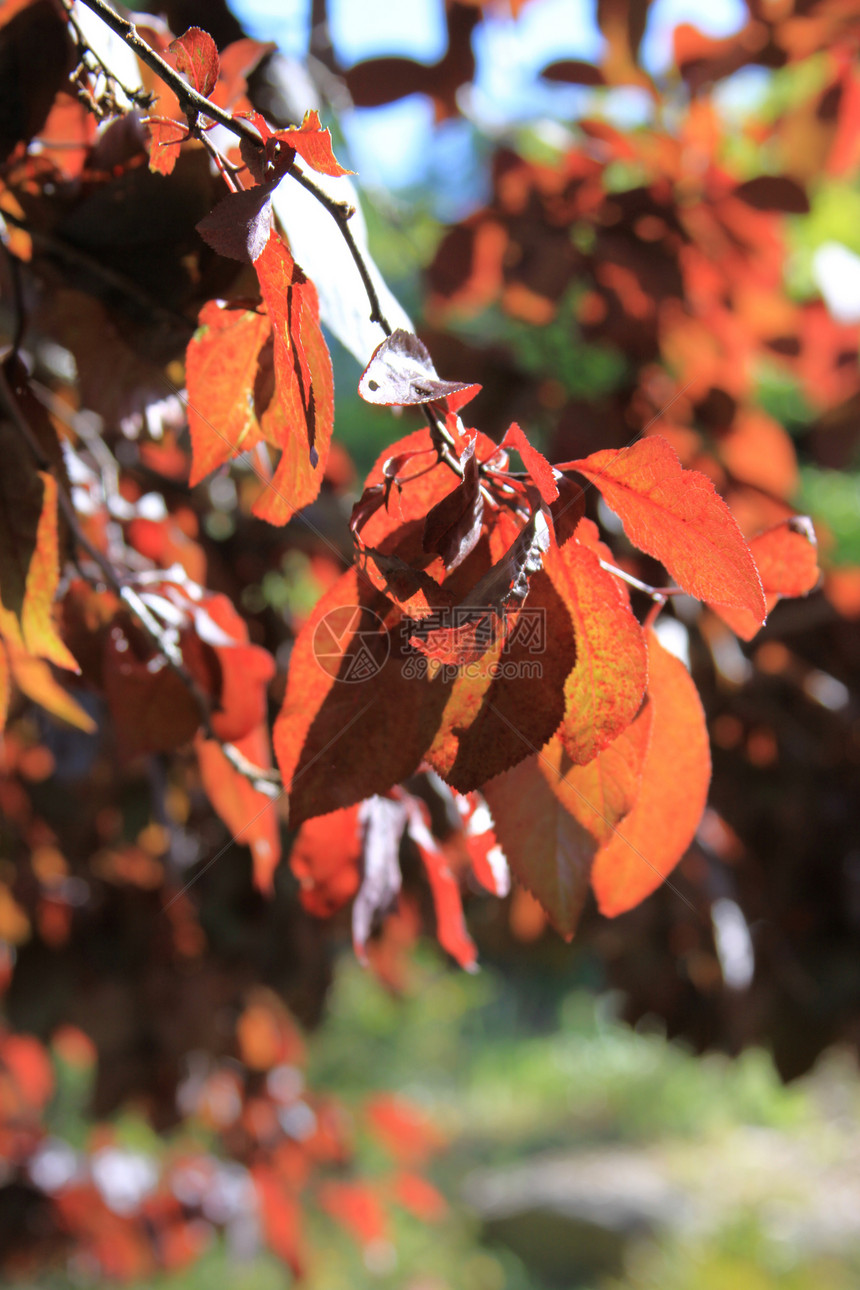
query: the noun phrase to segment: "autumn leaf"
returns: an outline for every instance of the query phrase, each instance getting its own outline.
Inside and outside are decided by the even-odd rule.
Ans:
[[[582,460],[566,463],[558,469],[578,471],[601,491],[607,504],[619,517],[631,542],[660,561],[683,589],[698,599],[748,610],[762,623],[766,611],[761,584],[753,559],[734,518],[708,478],[699,472],[683,469],[674,448],[661,436],[648,436],[623,449],[601,450]]]
[[[329,917],[354,896],[360,884],[360,861],[362,852],[363,830],[360,819],[360,806],[355,804],[341,810],[306,820],[298,832],[290,854],[290,867],[299,884],[299,897],[304,908],[319,917]]]
[[[397,329],[377,347],[360,380],[358,390],[361,397],[367,402],[379,405],[413,405],[432,402],[471,388],[468,383],[444,381],[439,378],[427,349],[417,336],[402,329]]]
[[[685,666],[661,646],[654,632],[649,630],[649,706],[653,707],[650,735],[637,800],[615,833],[596,853],[590,880],[601,912],[610,918],[635,906],[655,890],[681,858],[693,838],[706,804],[711,768],[707,728],[699,694]]]
[[[330,356],[320,328],[316,290],[296,266],[283,240],[274,231],[255,266],[274,335],[274,392],[260,422],[264,439],[282,452],[272,481],[253,507],[254,515],[280,525],[317,498],[325,470],[334,419],[334,390]]]
[[[571,762],[588,763],[632,722],[641,704],[646,684],[647,655],[641,628],[630,610],[628,598],[614,577],[601,566],[597,553],[575,540],[562,547],[552,547],[544,557],[545,570],[565,604],[573,622],[576,644],[576,664],[564,683],[565,713],[558,737]]]
[[[322,127],[318,112],[313,108],[305,112],[302,124],[299,128],[280,130],[274,133],[274,138],[290,146],[313,169],[320,173],[336,177],[355,173],[342,167],[335,158],[332,149],[330,131],[326,128]]]
[[[204,97],[208,97],[217,82],[220,70],[220,63],[216,44],[210,35],[198,27],[191,26],[168,46],[168,52],[173,55],[175,66],[188,80],[193,88]]]
[[[544,456],[532,447],[525,434],[517,423],[512,423],[506,432],[501,442],[501,447],[514,449],[519,453],[525,467],[539,491],[543,501],[549,505],[558,499],[559,491],[552,468]]]
[[[820,578],[817,556],[817,541],[812,523],[807,517],[797,516],[781,522],[750,540],[750,548],[758,568],[766,598],[768,614],[781,598],[804,596],[815,588]],[[724,606],[712,606],[739,637],[745,640],[753,639],[761,625],[749,612],[742,609],[729,609]]]
[[[273,893],[273,876],[281,857],[280,831],[276,806],[271,797],[256,790],[246,776],[233,766],[216,740],[207,739],[199,731],[195,738],[195,747],[203,788],[212,805],[232,835],[232,841],[248,846],[251,851],[255,886],[266,894]],[[267,770],[271,764],[270,742],[267,727],[262,724],[234,742],[235,749],[251,764]]]
[[[515,878],[537,898],[559,933],[567,939],[573,937],[587,896],[591,864],[598,846],[590,833],[563,808],[540,769],[538,756],[532,756],[512,769],[485,784],[482,790],[492,815],[497,838]]]
[[[255,404],[255,392],[261,348],[271,333],[271,322],[265,313],[209,300],[199,315],[197,331],[189,344],[186,356],[186,378],[188,394],[188,416],[192,445],[192,461],[189,483],[194,486],[220,465],[254,446],[262,437]]]
[[[449,865],[446,855],[433,836],[422,813],[422,804],[414,799],[407,802],[408,821],[407,830],[421,857],[433,897],[437,928],[437,938],[443,949],[452,956],[461,967],[472,971],[477,959],[477,950],[466,928],[459,884]]]
[[[586,764],[575,764],[566,752],[562,738],[556,734],[539,755],[540,770],[566,810],[585,827],[600,845],[608,841],[615,828],[634,806],[639,791],[645,755],[649,743],[653,707],[647,702],[636,719],[614,740],[600,751]]]

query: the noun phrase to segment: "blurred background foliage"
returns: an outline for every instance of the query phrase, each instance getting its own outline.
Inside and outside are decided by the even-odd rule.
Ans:
[[[671,887],[611,924],[589,915],[572,947],[561,944],[522,891],[503,904],[471,894],[468,910],[484,969],[475,977],[456,972],[417,938],[428,894],[409,882],[411,909],[383,933],[369,973],[352,961],[343,918],[324,925],[303,912],[289,866],[282,864],[271,903],[254,891],[247,854],[237,848],[210,870],[207,859],[227,841],[187,767],[154,757],[118,768],[113,748],[64,731],[22,702],[9,725],[0,897],[6,1023],[38,1047],[0,1052],[4,1155],[32,1161],[2,1174],[0,1250],[11,1280],[63,1289],[111,1280],[183,1290],[229,1281],[247,1290],[284,1286],[293,1246],[281,1247],[241,1188],[287,1143],[278,1167],[364,1183],[387,1203],[405,1165],[372,1119],[373,1098],[385,1090],[415,1106],[445,1139],[419,1156],[410,1206],[393,1204],[383,1224],[356,1205],[310,1203],[302,1216],[309,1289],[570,1290],[853,1290],[860,1278],[860,1092],[855,1065],[860,1036],[860,375],[860,186],[857,178],[859,5],[824,3],[564,3],[380,5],[324,4],[176,0],[159,6],[175,32],[197,22],[224,44],[244,30],[282,46],[255,92],[271,111],[318,94],[340,157],[358,169],[372,252],[448,378],[483,382],[473,420],[496,437],[518,418],[556,460],[623,443],[655,418],[687,462],[711,474],[750,531],[797,509],[812,514],[822,548],[823,586],[806,601],[778,606],[762,636],[743,646],[715,619],[679,602],[675,617],[705,704],[715,752],[711,808]],[[188,491],[156,474],[177,442],[169,418],[163,439],[115,435],[141,491],[158,484],[217,588],[231,595],[283,667],[296,631],[332,577],[332,560],[297,523],[278,534],[248,521],[250,477]],[[404,426],[356,397],[357,362],[331,338],[337,389],[336,437],[350,455],[313,509],[313,522],[349,557],[346,522],[358,481]],[[65,1216],[90,1242],[76,1260],[40,1206],[87,1152],[107,1169],[83,1196],[105,1227]],[[138,1210],[159,1170],[181,1174],[187,1156],[223,1167],[221,1209],[173,1186],[171,1208]],[[677,268],[693,234],[675,235],[700,198],[720,230],[701,258],[733,280],[691,285]],[[61,856],[26,833],[33,814],[59,833],[83,817]],[[736,187],[766,176],[794,185],[739,208]],[[579,208],[577,164],[600,164],[598,187]],[[734,959],[716,910],[730,907],[742,944]],[[651,144],[683,137],[693,156],[681,162]],[[472,262],[478,232],[490,230],[486,267]],[[193,289],[177,304],[189,331],[198,304]],[[191,899],[163,900],[199,872]],[[672,31],[686,22],[699,33],[673,45]],[[734,202],[730,234],[719,221]]]

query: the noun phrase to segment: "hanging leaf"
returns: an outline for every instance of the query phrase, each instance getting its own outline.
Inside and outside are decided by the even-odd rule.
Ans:
[[[391,910],[400,891],[402,880],[399,859],[399,849],[407,819],[407,809],[402,801],[374,796],[364,803],[360,814],[364,829],[362,882],[353,904],[352,917],[353,943],[356,954],[361,962],[366,962],[365,950],[375,919]]]
[[[217,741],[205,739],[200,732],[194,739],[202,785],[213,807],[232,834],[232,840],[249,847],[251,851],[255,886],[269,896],[273,891],[273,876],[281,856],[280,833],[276,805],[270,796],[256,790],[246,777],[233,767]],[[260,725],[235,742],[235,747],[250,763],[264,770],[272,766],[268,731],[265,725]]]
[[[266,313],[209,300],[199,315],[197,331],[189,344],[186,356],[186,378],[188,394],[188,416],[192,445],[192,461],[189,482],[193,487],[215,469],[240,453],[251,449],[262,438],[255,405],[255,391],[260,353],[264,343],[271,333],[271,323]]]
[[[602,568],[596,553],[576,540],[562,548],[552,547],[544,557],[546,572],[570,612],[576,640],[576,665],[564,683],[565,715],[558,736],[567,755],[574,763],[588,763],[634,720],[641,704],[646,684],[647,653],[641,627],[630,610],[628,597],[611,574]]]
[[[424,549],[428,552],[440,555],[448,572],[458,567],[474,548],[481,535],[484,503],[474,442],[467,446],[461,457],[463,476],[461,483],[429,512],[425,524],[423,543]]]
[[[448,863],[447,857],[432,835],[422,814],[422,804],[413,798],[407,803],[408,817],[407,829],[420,854],[430,886],[436,916],[437,938],[441,946],[465,969],[473,969],[477,958],[477,950],[466,928],[459,884]]]
[[[320,173],[335,177],[353,174],[353,171],[343,168],[334,157],[329,129],[322,127],[318,112],[312,109],[305,112],[301,127],[276,131],[273,137],[291,147],[311,168]]]
[[[264,439],[282,452],[272,481],[253,507],[253,514],[274,524],[285,524],[295,513],[315,500],[321,487],[332,434],[334,414],[334,389],[330,356],[319,325],[319,313],[315,288],[303,275],[280,236],[274,232],[255,265],[274,335],[274,392],[260,422]]]
[[[660,436],[649,436],[624,449],[599,451],[585,459],[567,463],[559,469],[578,471],[600,490],[607,504],[619,516],[632,543],[661,562],[684,590],[699,599],[749,610],[761,623],[765,616],[764,598],[755,563],[732,515],[706,475],[683,468],[673,447]]]
[[[645,755],[650,738],[652,707],[646,703],[636,720],[585,765],[575,765],[565,751],[562,739],[557,734],[542,751],[539,760],[540,769],[563,806],[602,845],[610,839],[616,827],[634,806],[639,791]]]
[[[350,900],[355,894],[361,882],[359,864],[362,852],[363,832],[360,817],[361,807],[357,804],[341,810],[306,820],[301,826],[290,853],[290,867],[299,884],[299,895],[304,909],[319,917],[329,917]]]
[[[388,406],[421,404],[439,400],[470,388],[468,383],[444,381],[439,378],[427,348],[415,334],[398,328],[377,347],[360,380],[358,390],[361,397],[369,403]]]
[[[526,469],[538,490],[543,501],[548,505],[558,500],[559,492],[553,469],[543,455],[531,446],[525,434],[517,423],[512,423],[506,432],[501,442],[501,447],[514,449],[518,452]]]
[[[485,785],[482,791],[493,817],[496,835],[516,879],[536,897],[561,935],[568,939],[574,935],[587,894],[591,862],[597,848],[594,838],[564,809],[539,769],[537,756],[533,756]]]
[[[707,726],[698,692],[684,665],[661,646],[655,634],[649,631],[649,707],[653,708],[650,737],[636,803],[612,837],[595,855],[591,879],[601,913],[611,918],[637,905],[656,889],[679,861],[692,840],[706,804],[711,768]]]
[[[750,539],[750,548],[758,568],[766,598],[768,614],[783,596],[794,597],[806,595],[817,586],[820,576],[817,557],[817,539],[811,522],[807,517],[795,516]],[[758,632],[760,625],[748,611],[714,606],[716,611],[739,637],[750,641]]]

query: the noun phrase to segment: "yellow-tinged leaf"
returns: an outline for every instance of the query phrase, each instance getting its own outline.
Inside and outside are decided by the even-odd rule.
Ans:
[[[650,705],[653,709],[650,740],[645,757],[637,801],[622,823],[594,858],[591,880],[601,913],[612,917],[634,907],[652,893],[679,861],[692,840],[706,804],[711,770],[710,752],[705,718],[696,686],[683,664],[661,646],[654,632],[648,632]]]
[[[77,662],[56,632],[53,621],[53,604],[59,581],[59,566],[57,512],[57,483],[50,473],[38,472],[44,488],[43,506],[37,532],[36,545],[27,575],[26,590],[21,619],[21,632],[24,645],[28,652],[74,672],[81,672]]]
[[[90,716],[55,679],[48,663],[41,659],[28,654],[7,640],[12,676],[17,686],[27,697],[53,715],[88,733],[96,731],[96,723]]]

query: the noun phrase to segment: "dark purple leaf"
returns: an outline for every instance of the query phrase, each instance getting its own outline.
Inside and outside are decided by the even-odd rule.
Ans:
[[[449,572],[457,568],[472,551],[480,538],[483,518],[483,496],[480,484],[480,474],[473,441],[468,444],[461,458],[464,470],[463,478],[458,486],[431,509],[426,518],[423,539],[424,550],[441,556]]]
[[[378,405],[414,405],[431,402],[469,388],[468,383],[444,381],[439,378],[426,347],[414,333],[398,329],[383,341],[376,349],[359,382],[358,392],[365,401]]]
[[[270,186],[260,186],[227,195],[195,226],[206,243],[220,255],[247,263],[254,263],[263,252],[273,227]]]
[[[734,195],[742,200],[748,205],[758,210],[800,214],[807,214],[810,209],[808,198],[804,189],[793,179],[787,176],[760,176],[739,185],[734,191]]]

